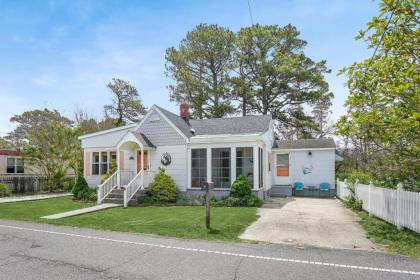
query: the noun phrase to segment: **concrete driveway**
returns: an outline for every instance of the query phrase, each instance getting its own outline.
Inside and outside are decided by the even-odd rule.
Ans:
[[[248,228],[239,238],[245,239],[284,244],[293,244],[299,246],[310,246],[340,249],[348,249],[379,250],[380,248],[367,238],[365,233],[361,227],[357,222],[359,219],[357,215],[350,210],[343,207],[340,201],[335,199],[295,198],[271,198],[259,210],[260,218]]]

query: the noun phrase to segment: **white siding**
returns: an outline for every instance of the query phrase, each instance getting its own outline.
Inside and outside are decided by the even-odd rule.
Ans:
[[[318,185],[322,182],[330,183],[332,187],[334,186],[335,176],[335,152],[332,148],[331,150],[310,150],[294,151],[290,151],[290,167],[289,174],[291,178],[291,185],[295,182],[301,182],[306,185],[311,184]],[[305,175],[303,169],[307,168],[311,172]],[[311,151],[312,155],[308,155],[309,151]]]
[[[103,134],[81,139],[81,144],[84,149],[95,148],[108,148],[115,147],[116,149],[117,144],[121,139],[127,132],[128,131],[134,129],[132,128],[126,128],[128,129],[124,129]]]
[[[139,128],[138,131],[146,135],[147,138],[156,146],[182,145],[186,144],[186,139],[179,134],[177,130],[170,125],[157,111],[153,111],[144,121]]]
[[[167,174],[171,176],[181,191],[186,191],[187,187],[187,145],[177,145],[175,146],[159,146],[155,151],[151,151],[150,165],[150,170],[157,171],[160,166],[165,169]],[[161,155],[167,151],[171,156],[171,164],[167,166],[161,165]]]

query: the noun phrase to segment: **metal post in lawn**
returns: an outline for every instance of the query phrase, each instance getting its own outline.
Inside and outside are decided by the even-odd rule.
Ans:
[[[206,219],[206,228],[209,229],[210,229],[210,208],[211,190],[213,189],[214,183],[212,182],[203,182],[202,190],[204,190],[206,191],[205,198]]]

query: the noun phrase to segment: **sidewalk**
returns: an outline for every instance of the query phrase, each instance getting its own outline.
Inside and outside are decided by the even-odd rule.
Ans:
[[[41,217],[41,218],[46,219],[59,219],[83,214],[87,213],[94,212],[110,208],[118,207],[122,206],[118,204],[106,203],[90,207],[74,210],[52,215],[46,216]]]
[[[50,194],[28,195],[27,196],[15,197],[8,197],[0,198],[0,203],[23,202],[26,201],[42,200],[45,199],[60,197],[63,197],[73,195],[70,193],[60,193],[54,194],[56,193],[52,193]]]

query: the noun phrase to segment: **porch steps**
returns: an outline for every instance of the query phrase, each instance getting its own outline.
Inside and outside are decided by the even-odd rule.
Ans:
[[[103,203],[109,203],[123,205],[124,203],[124,190],[122,189],[113,189],[109,195],[107,195],[103,201]],[[141,194],[142,191],[140,189],[130,200],[128,203],[128,205],[137,205],[138,203],[138,198]]]
[[[271,187],[270,196],[273,197],[291,197],[292,195],[292,186],[290,185],[274,185]]]

